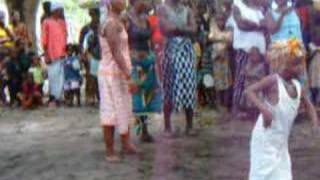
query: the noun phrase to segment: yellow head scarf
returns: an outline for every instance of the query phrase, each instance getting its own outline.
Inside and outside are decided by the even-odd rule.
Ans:
[[[286,66],[288,61],[291,60],[298,59],[296,58],[301,59],[303,65],[306,62],[302,61],[305,59],[306,52],[303,45],[299,40],[295,39],[291,39],[287,41],[282,41],[276,42],[271,45],[267,54],[267,59],[273,72],[279,72],[283,70]]]

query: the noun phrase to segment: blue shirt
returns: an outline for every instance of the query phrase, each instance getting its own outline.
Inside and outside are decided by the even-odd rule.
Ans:
[[[271,36],[272,43],[273,42],[280,41],[284,41],[295,38],[303,42],[301,26],[300,20],[296,12],[294,11],[292,11],[286,15],[283,21],[279,31]],[[276,21],[280,18],[280,14],[278,12],[274,11],[272,11],[272,15],[275,21],[276,19]]]
[[[65,81],[81,81],[80,68],[80,63],[78,57],[74,56],[70,56],[72,57],[67,57],[65,61],[64,60],[64,65]]]

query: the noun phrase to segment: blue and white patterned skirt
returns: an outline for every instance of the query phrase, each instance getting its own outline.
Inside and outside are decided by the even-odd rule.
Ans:
[[[165,55],[163,62],[163,83],[164,99],[165,103],[169,103],[175,111],[181,111],[183,108],[188,109],[194,109],[196,101],[196,89],[197,85],[195,53],[190,39],[186,38],[175,37],[167,40],[164,53]]]

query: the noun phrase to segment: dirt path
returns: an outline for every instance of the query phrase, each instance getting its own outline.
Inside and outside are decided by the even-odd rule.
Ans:
[[[135,141],[143,152],[139,156],[127,157],[120,164],[109,164],[104,159],[104,147],[99,123],[97,110],[88,108],[79,109],[62,109],[51,111],[47,109],[31,112],[25,112],[17,110],[0,109],[0,180],[7,180],[125,180],[246,180],[249,166],[249,146],[250,132],[254,123],[235,121],[228,123],[222,123],[218,121],[214,112],[206,112],[200,117],[201,121],[214,120],[214,125],[201,131],[200,136],[196,138],[184,137],[173,139],[166,139],[161,134],[161,127],[156,120],[152,121],[152,128],[156,137],[156,144],[141,145],[135,136]],[[320,139],[310,138],[309,131],[310,125],[304,122],[296,124],[290,144],[290,148],[293,160],[294,180],[320,180]],[[119,150],[119,143],[115,149]]]

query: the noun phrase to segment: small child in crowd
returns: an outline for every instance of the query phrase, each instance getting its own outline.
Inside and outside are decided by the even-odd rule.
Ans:
[[[80,72],[81,68],[79,58],[76,54],[75,52],[76,50],[74,45],[68,44],[67,47],[67,57],[64,63],[65,80],[64,87],[65,99],[66,105],[71,106],[73,106],[73,102],[75,97],[77,100],[77,105],[80,106],[81,104],[81,96],[80,89],[82,81],[81,75]]]
[[[258,48],[254,47],[250,50],[248,62],[245,68],[245,82],[244,87],[248,87],[258,82],[264,77],[267,75],[265,67],[264,58],[262,54],[260,53]],[[246,119],[254,120],[257,116],[258,114],[258,110],[253,103],[252,103],[245,97],[243,97],[240,101],[241,107],[245,109],[246,115]],[[261,94],[258,96],[261,97]]]
[[[44,81],[44,73],[43,69],[41,65],[41,58],[37,56],[34,56],[32,61],[32,65],[29,70],[29,74],[30,72],[33,76],[34,83],[40,87],[42,90],[42,88]]]
[[[18,97],[21,103],[22,108],[26,110],[28,110],[36,108],[42,105],[42,101],[41,86],[36,84],[34,81],[33,76],[33,74],[29,73],[26,78],[22,85],[22,89],[21,93],[18,94]]]
[[[230,68],[230,58],[228,48],[232,40],[232,32],[225,30],[225,19],[223,15],[219,15],[211,20],[210,28],[209,41],[213,42],[212,49],[212,53],[211,58],[213,61],[213,73],[215,88],[217,94],[216,98],[220,100],[220,105],[228,109],[229,109],[230,100],[231,94],[230,90],[232,85],[232,76]]]

